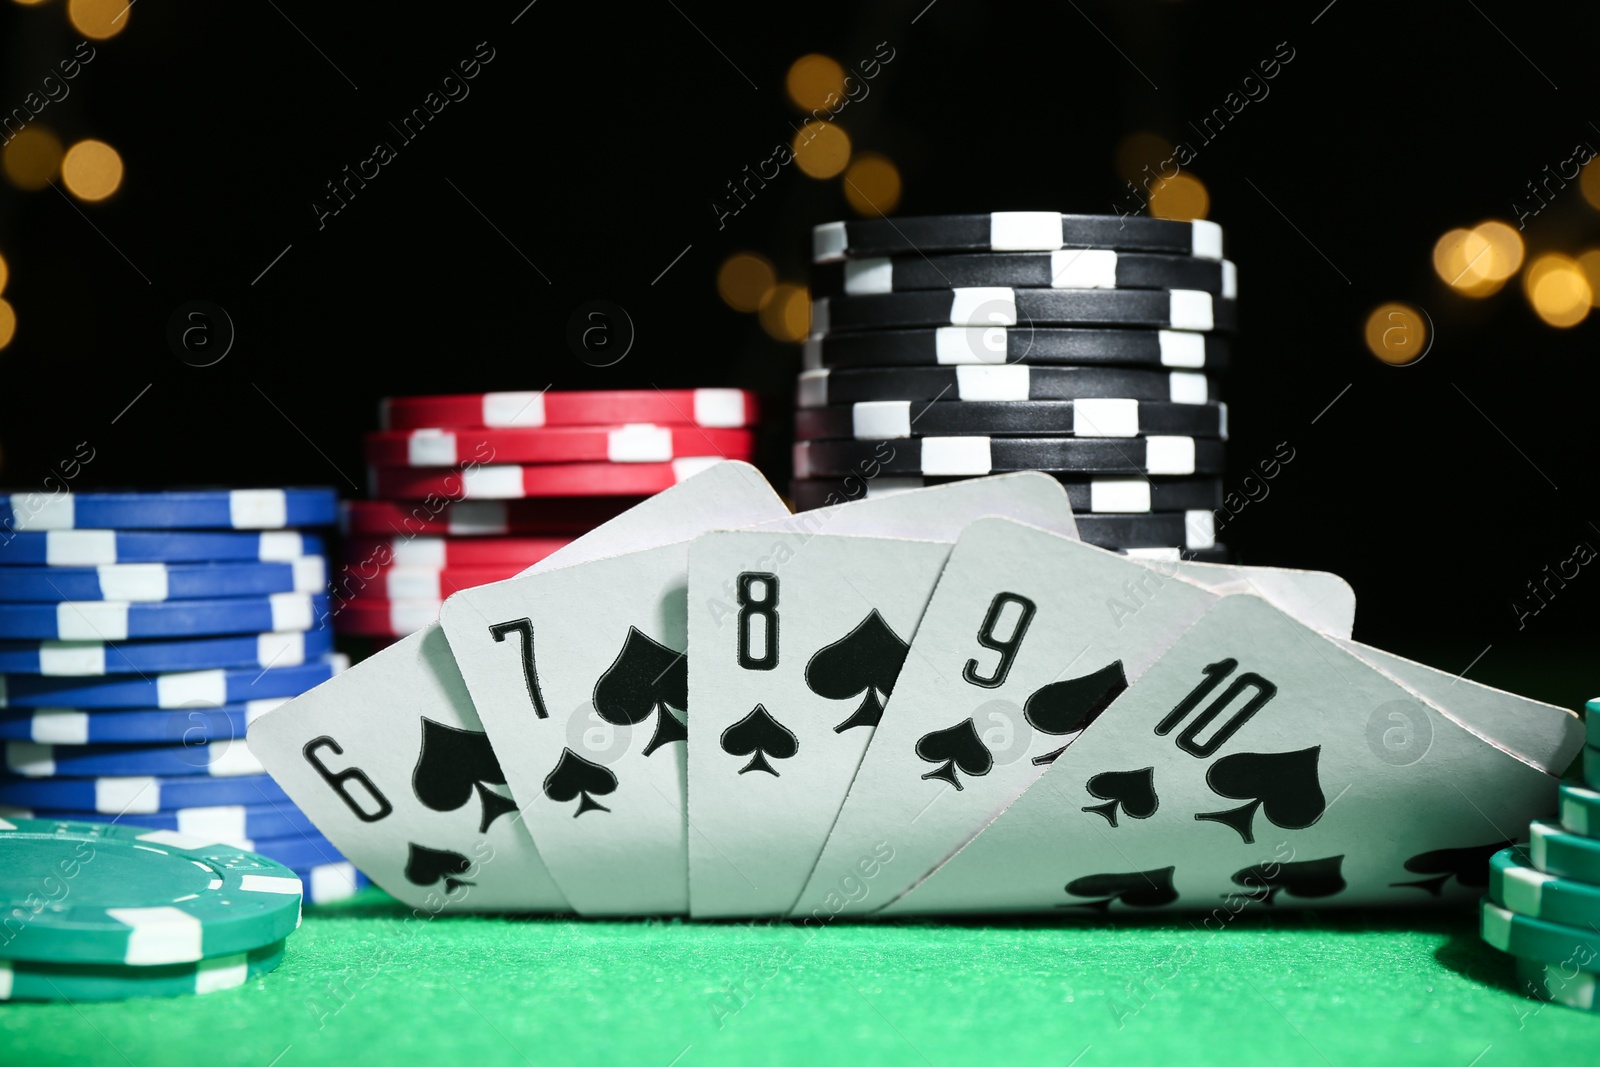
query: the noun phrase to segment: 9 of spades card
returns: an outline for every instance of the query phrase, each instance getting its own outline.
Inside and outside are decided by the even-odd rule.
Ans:
[[[1080,913],[1191,909],[1211,912],[1223,921],[1247,907],[1402,905],[1482,894],[1488,857],[1549,804],[1555,777],[1477,737],[1417,693],[1252,595],[1226,597],[1201,619],[1005,812],[959,852],[886,910],[886,914],[959,911],[1055,910]],[[1387,724],[1394,713],[1428,730],[1428,744],[1397,752],[1368,735],[1371,722]],[[1517,701],[1507,699],[1501,714],[1518,715]]]

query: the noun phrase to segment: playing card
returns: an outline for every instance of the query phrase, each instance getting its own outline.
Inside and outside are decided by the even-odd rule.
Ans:
[[[429,911],[566,910],[567,903],[538,855],[521,814],[510,804],[499,759],[489,744],[441,629],[435,624],[400,641],[252,723],[248,737],[250,749],[335,847],[395,898]],[[759,505],[745,513],[767,515],[778,503],[759,473],[744,463],[718,464],[618,516],[539,562],[530,572],[541,572],[653,544],[660,538],[686,538],[704,529],[704,513],[731,497]]]
[[[1069,505],[1059,483],[1039,474],[956,483],[799,515],[791,521],[704,535],[690,547],[689,698],[694,710],[690,721],[688,835],[691,913],[698,917],[787,914],[805,884],[894,685],[919,619],[961,526],[983,515],[1001,513],[1047,521],[1063,535],[1076,534]],[[843,536],[832,530],[925,530],[928,540]]]
[[[1423,697],[1252,595],[1223,598],[1123,695],[1008,810],[884,913],[1032,910],[1206,909],[1222,923],[1246,906],[1406,904],[1481,895],[1487,858],[1550,806],[1555,778],[1485,743],[1432,707]],[[1387,723],[1393,711],[1428,730],[1427,743],[1400,750],[1373,739],[1371,723]]]
[[[1162,573],[1175,574],[1220,595],[1242,592],[1255,594],[1313,629],[1332,637],[1350,638],[1355,610],[1355,593],[1344,579],[1332,573],[1285,568],[1257,567],[1184,561],[1142,561]]]
[[[971,524],[957,542],[916,633],[900,676],[794,914],[864,912],[879,909],[952,853],[1029,786],[1115,698],[1218,598],[1195,585],[1103,550],[1008,520],[987,518]],[[878,873],[869,893],[833,909],[834,886],[885,840],[894,852],[893,863]]]
[[[684,775],[687,702],[687,539],[644,550],[465,590],[447,599],[439,619],[472,700],[478,708],[542,859],[571,907],[583,915],[674,914],[688,911]],[[729,484],[722,496],[699,501],[686,535],[786,516],[788,511],[763,480]]]

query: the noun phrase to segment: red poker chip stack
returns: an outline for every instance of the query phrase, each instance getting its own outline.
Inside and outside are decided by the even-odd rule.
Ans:
[[[735,389],[653,390],[519,392],[386,398],[380,405],[380,430],[367,435],[365,448],[372,499],[345,504],[346,563],[333,580],[336,629],[347,635],[395,640],[435,621],[442,600],[461,589],[513,577],[584,533],[651,495],[721,460],[750,460],[754,455],[755,395]]]

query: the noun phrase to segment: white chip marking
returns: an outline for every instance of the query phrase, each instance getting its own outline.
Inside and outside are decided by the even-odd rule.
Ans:
[[[268,598],[272,631],[302,631],[312,629],[314,622],[314,616],[311,597],[305,594],[295,593],[270,594]]]
[[[449,431],[429,428],[412,431],[407,438],[407,462],[412,466],[455,466],[459,461],[456,435]]]
[[[1143,478],[1101,478],[1090,481],[1090,511],[1097,513],[1148,513],[1151,509],[1151,492],[1149,482]]]
[[[963,475],[986,475],[992,471],[991,444],[989,437],[926,437],[921,439],[920,464],[924,476]]]
[[[893,261],[885,256],[846,261],[844,265],[844,291],[850,295],[863,295],[888,293],[893,291]]]
[[[922,477],[881,477],[866,481],[866,497],[870,499],[890,496],[925,487]]]
[[[1485,900],[1480,910],[1481,917],[1480,932],[1483,939],[1493,947],[1502,951],[1509,951],[1512,927],[1512,913]]]
[[[1208,399],[1208,382],[1205,374],[1188,371],[1174,371],[1169,374],[1169,395],[1172,402],[1178,403],[1205,404]]]
[[[6,743],[5,760],[7,768],[14,773],[31,778],[53,777],[55,773],[55,764],[52,747],[31,742],[11,741]]]
[[[50,495],[17,493],[9,495],[8,501],[12,511],[11,529],[15,531],[48,530],[66,530],[75,526],[75,498],[72,494],[62,493]]]
[[[714,428],[733,428],[745,426],[750,421],[744,391],[734,389],[702,388],[693,391],[693,419],[697,425]]]
[[[298,592],[313,593],[322,591],[327,584],[326,562],[323,556],[312,555],[298,558],[287,562],[292,569],[293,588]]]
[[[90,566],[117,563],[116,530],[58,530],[46,533],[46,564],[54,566]]]
[[[177,814],[177,824],[180,833],[202,839],[223,842],[232,842],[245,839],[247,831],[247,812],[244,806],[214,806],[181,810]]]
[[[5,960],[0,960],[0,1001],[9,1001],[12,995],[13,985],[13,973],[11,961]]]
[[[523,467],[516,465],[499,464],[470,467],[461,472],[462,494],[468,498],[483,499],[514,499],[524,496]]]
[[[809,337],[802,343],[802,371],[809,371],[822,369],[824,365],[822,355],[822,343],[819,338]]]
[[[629,424],[607,432],[607,457],[609,462],[618,463],[647,462],[664,462],[673,459],[673,437],[670,428],[649,424]]]
[[[1215,541],[1214,515],[1211,511],[1202,509],[1192,509],[1185,512],[1185,547],[1192,550],[1207,549],[1214,547]]]
[[[540,427],[546,424],[545,397],[543,392],[496,392],[484,394],[481,401],[483,424],[488,427]]]
[[[1224,402],[1218,401],[1219,419],[1219,435],[1220,439],[1226,441],[1229,437],[1229,412],[1228,405]]]
[[[1195,257],[1217,260],[1222,258],[1223,233],[1220,225],[1213,221],[1205,220],[1194,220],[1192,224],[1191,245],[1192,253]]]
[[[852,433],[855,438],[865,440],[905,438],[911,437],[911,401],[875,401],[852,404]]]
[[[73,709],[41,709],[34,712],[30,720],[30,737],[37,743],[51,745],[76,745],[87,744],[89,740],[89,717],[87,713]]]
[[[1563,826],[1571,832],[1587,837],[1592,836],[1592,821],[1589,817],[1589,807],[1571,798],[1563,796],[1561,801],[1560,820]]]
[[[804,371],[799,375],[797,383],[797,406],[807,408],[827,406],[828,402],[828,389],[829,369],[822,369],[811,371]]]
[[[814,335],[825,335],[831,331],[831,308],[830,297],[820,297],[813,300],[810,332]]]
[[[119,813],[123,812],[152,813],[162,810],[160,785],[154,777],[144,776],[112,777],[95,779],[95,811],[99,813]]]
[[[1100,249],[1062,249],[1051,252],[1051,287],[1067,289],[1111,289],[1117,287],[1117,272],[1118,254],[1114,250]]]
[[[446,566],[448,557],[447,543],[443,538],[431,537],[419,537],[408,539],[394,539],[385,543],[389,549],[395,566],[441,569]]]
[[[1505,904],[1510,910],[1526,915],[1537,916],[1541,914],[1542,898],[1545,885],[1555,880],[1551,875],[1526,867],[1512,866],[1504,869],[1502,883],[1502,894]]]
[[[385,572],[385,597],[391,600],[443,600],[447,594],[443,592],[442,577],[438,569],[421,567],[394,567]]]
[[[721,457],[715,456],[707,457],[681,457],[671,461],[675,482],[681,482],[698,474],[715,465],[726,461]]]
[[[1204,369],[1206,356],[1205,337],[1201,334],[1167,330],[1160,330],[1157,335],[1162,366]]]
[[[396,601],[391,603],[389,614],[392,632],[397,635],[406,635],[428,627],[437,621],[441,601]]]
[[[1063,221],[1059,212],[997,212],[990,215],[990,248],[995,251],[1048,251],[1060,248],[1063,243]]]
[[[1182,561],[1182,550],[1175,547],[1150,547],[1148,548],[1130,548],[1125,551],[1126,556],[1130,558],[1163,561]]]
[[[97,568],[98,585],[101,597],[105,599],[138,602],[162,601],[168,599],[169,579],[167,565],[159,563],[106,564]]]
[[[39,662],[40,674],[48,676],[77,676],[102,675],[106,673],[105,645],[98,642],[50,641],[42,642],[39,649]],[[0,683],[0,708],[5,706],[3,683]]]
[[[1210,293],[1196,290],[1171,290],[1168,295],[1170,324],[1173,328],[1207,331],[1214,329],[1213,301]]]
[[[818,225],[813,228],[813,261],[824,262],[842,258],[847,248],[847,231],[845,222],[831,222]]]
[[[956,368],[957,398],[961,400],[990,401],[1025,400],[1030,399],[1030,368],[1025,365],[1008,365],[1004,366],[961,366]]]
[[[235,739],[214,742],[205,748],[210,759],[209,774],[214,777],[234,777],[267,773],[258,758],[250,752],[244,740]]]
[[[1080,398],[1073,402],[1073,435],[1080,437],[1136,437],[1139,433],[1139,403],[1134,399]]]
[[[166,709],[185,707],[217,707],[227,703],[227,672],[221,669],[169,673],[156,676],[156,707]]]
[[[1008,334],[1005,328],[990,326],[968,327],[946,326],[935,329],[935,360],[940,365],[1005,365],[1008,355]]]
[[[195,994],[203,994],[242,986],[248,980],[248,957],[246,953],[200,961],[195,978]]]
[[[303,895],[303,883],[297,878],[287,878],[279,876],[255,875],[243,875],[240,888],[245,892],[285,895]]]
[[[282,697],[278,698],[265,698],[246,702],[244,707],[245,721],[247,727],[257,719],[283,705],[293,698],[289,697]]]
[[[238,529],[275,529],[287,526],[287,494],[282,490],[261,489],[257,490],[235,490],[228,493],[230,525]]]
[[[1015,290],[1007,287],[967,287],[952,289],[949,322],[957,326],[1011,326],[1018,322]]]
[[[305,554],[306,544],[300,533],[288,531],[268,531],[260,534],[258,544],[258,559],[267,562],[289,561]]]
[[[349,861],[329,864],[318,865],[309,872],[310,889],[309,898],[314,903],[324,903],[348,897],[355,892],[355,868]]]
[[[1150,436],[1145,439],[1145,471],[1150,474],[1193,474],[1195,467],[1195,440],[1190,437],[1168,436]]]
[[[1222,260],[1222,297],[1229,299],[1237,299],[1237,275],[1236,266],[1232,260]]]
[[[110,641],[123,640],[128,637],[129,604],[125,602],[67,601],[56,605],[56,620],[57,638],[64,640],[91,640]]]

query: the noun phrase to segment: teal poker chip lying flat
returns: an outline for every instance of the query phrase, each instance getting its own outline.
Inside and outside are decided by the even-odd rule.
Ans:
[[[106,964],[85,964],[0,960],[0,1001],[54,1001],[83,1002],[202,994],[240,987],[249,980],[272,971],[283,959],[286,944],[282,940],[255,950],[183,964],[135,967]]]
[[[1527,852],[1534,867],[1543,872],[1560,877],[1600,884],[1600,840],[1571,833],[1557,824],[1541,821],[1530,822]]]
[[[1585,1011],[1600,1011],[1600,995],[1596,994],[1600,986],[1600,977],[1571,967],[1519,958],[1515,964],[1519,991],[1529,996]]]
[[[1561,825],[1569,832],[1583,836],[1600,838],[1600,793],[1571,781],[1563,781],[1559,788],[1559,808]]]
[[[141,967],[186,963],[255,950],[282,940],[299,926],[302,886],[291,869],[252,852],[168,831],[93,823],[0,820],[0,848],[7,860],[0,868],[0,900],[9,919],[4,958],[60,963],[97,963]],[[41,892],[42,881],[57,878],[67,891],[53,895]]]
[[[1600,927],[1600,886],[1548,874],[1535,868],[1523,848],[1508,848],[1491,856],[1489,872],[1489,898],[1499,906],[1528,917],[1583,928]]]
[[[1485,898],[1480,904],[1480,935],[1492,947],[1515,956],[1592,972],[1600,968],[1600,932],[1536,919],[1506,909]]]
[[[123,674],[84,678],[25,675],[0,676],[0,708],[70,707],[84,709],[124,707],[141,708],[215,707],[260,699],[296,696],[335,676],[348,666],[348,658],[338,652],[312,662],[280,667],[203,670],[150,675]]]

